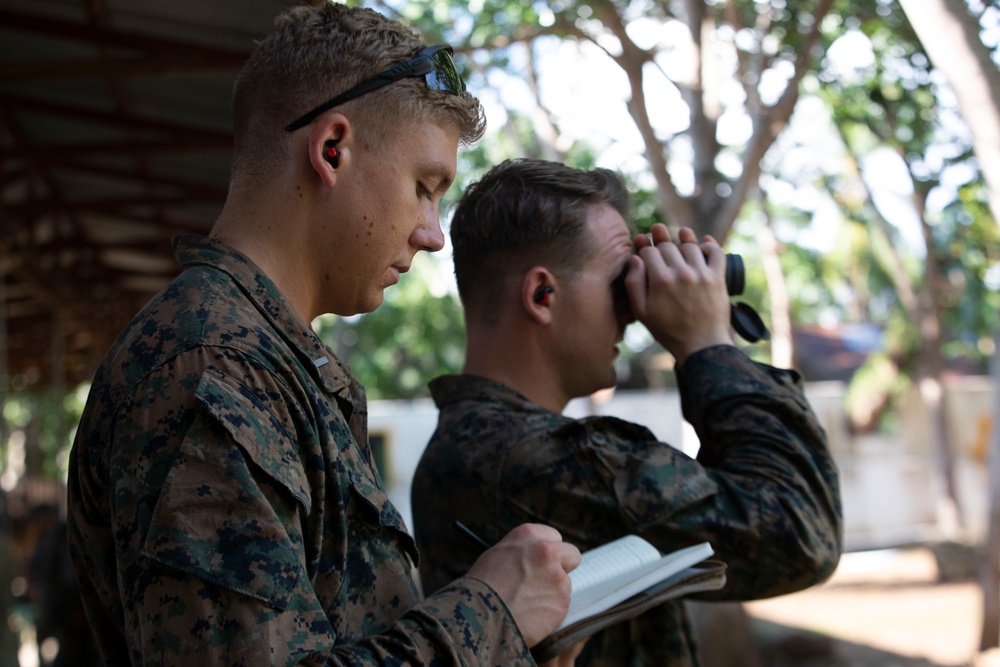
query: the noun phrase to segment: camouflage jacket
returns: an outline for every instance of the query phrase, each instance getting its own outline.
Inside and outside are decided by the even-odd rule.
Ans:
[[[710,599],[744,600],[795,591],[825,579],[834,569],[842,549],[842,519],[837,474],[823,431],[803,396],[798,375],[752,362],[735,347],[719,345],[691,356],[678,373],[684,418],[693,425],[702,443],[696,460],[663,443],[644,427],[604,415],[575,420],[542,408],[502,384],[474,376],[446,376],[433,381],[430,388],[440,411],[438,427],[418,466],[412,489],[415,534],[422,557],[420,568],[424,591],[433,591],[467,568],[476,551],[457,538],[451,522],[457,518],[488,540],[498,540],[509,528],[526,521],[550,524],[584,551],[628,533],[640,534],[664,552],[707,540],[728,567],[726,587]],[[590,639],[577,665],[698,665],[697,651],[682,603],[668,603],[630,622],[616,626]]]
[[[183,237],[174,242],[184,272],[140,312],[114,345],[95,377],[71,455],[69,483],[70,541],[88,616],[108,667],[123,665],[177,665],[490,664],[530,664],[530,656],[513,619],[495,592],[480,581],[463,578],[422,603],[413,578],[417,552],[399,514],[387,498],[368,451],[365,391],[286,302],[273,283],[243,256],[211,240]]]

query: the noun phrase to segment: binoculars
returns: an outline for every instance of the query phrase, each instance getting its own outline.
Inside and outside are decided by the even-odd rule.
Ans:
[[[750,305],[740,302],[731,303],[730,320],[735,332],[750,343],[771,337],[769,331],[756,311]],[[726,254],[725,277],[725,282],[728,294],[732,297],[742,294],[745,288],[745,269],[742,257],[737,254]],[[622,304],[624,308],[628,308],[628,298],[625,294],[624,281],[628,271],[627,265],[613,283],[612,289],[617,303]]]

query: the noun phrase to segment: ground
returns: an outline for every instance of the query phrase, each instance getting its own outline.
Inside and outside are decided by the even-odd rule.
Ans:
[[[935,555],[927,548],[847,554],[833,576],[827,583],[799,593],[745,604],[756,645],[760,648],[762,667],[960,667],[988,664],[984,655],[974,662],[980,634],[982,603],[980,590],[971,578],[951,583],[942,583]]]

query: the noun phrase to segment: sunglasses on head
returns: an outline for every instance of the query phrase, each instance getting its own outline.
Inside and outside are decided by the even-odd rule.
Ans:
[[[390,68],[360,83],[310,111],[285,127],[286,131],[291,132],[307,125],[324,112],[348,101],[404,78],[424,76],[429,89],[449,92],[455,95],[462,95],[466,89],[465,84],[458,73],[452,58],[453,48],[447,45],[434,45],[422,49],[413,59]]]

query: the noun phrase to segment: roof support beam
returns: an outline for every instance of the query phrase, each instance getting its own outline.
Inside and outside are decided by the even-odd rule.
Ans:
[[[227,63],[229,69],[239,69],[249,55],[249,51],[238,51],[206,46],[122,31],[101,26],[40,17],[8,10],[0,10],[0,23],[4,29],[35,33],[62,40],[69,39],[99,46],[133,50],[138,53],[168,55],[184,58]]]
[[[231,142],[231,134],[227,131],[199,128],[190,125],[156,119],[146,118],[110,110],[98,109],[84,105],[47,100],[5,92],[0,99],[0,103],[17,113],[25,111],[72,119],[76,121],[84,121],[127,129],[148,132],[161,132],[184,135],[194,138],[202,139],[208,142]]]

